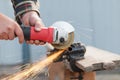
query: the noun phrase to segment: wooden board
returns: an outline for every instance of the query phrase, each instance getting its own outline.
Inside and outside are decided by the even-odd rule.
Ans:
[[[79,80],[77,79],[71,79],[71,77],[78,77],[79,75],[79,73],[77,72],[73,72],[66,68],[66,67],[63,62],[57,62],[55,63],[51,63],[53,64],[49,65],[49,79],[47,80],[56,80],[56,78],[60,80]],[[83,80],[95,80],[96,73],[94,72],[84,72],[83,75]]]
[[[94,71],[101,70],[107,70],[114,69],[120,67],[120,55],[119,55],[115,53],[113,53],[103,50],[90,46],[87,46],[86,49],[87,49],[85,54],[85,58],[82,60],[76,61],[76,64],[78,67],[86,72]]]

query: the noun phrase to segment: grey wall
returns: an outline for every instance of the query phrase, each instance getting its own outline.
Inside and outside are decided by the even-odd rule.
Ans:
[[[75,28],[76,29],[75,34],[75,42],[82,42],[86,44],[87,45],[92,45],[96,47],[114,52],[119,53],[120,53],[120,36],[119,38],[120,30],[120,0],[40,0],[41,4],[40,11],[41,12],[41,16],[46,26],[50,26],[52,24],[56,21],[63,20],[68,22],[72,24]],[[0,41],[0,64],[13,64],[22,62],[22,45],[19,45],[17,39],[13,41]],[[39,59],[43,56],[45,52],[45,48],[40,46],[36,46],[32,45],[34,46],[30,46],[30,49],[31,61],[35,61]],[[0,5],[0,12],[1,12],[14,19],[12,5],[11,7],[10,1],[6,0],[1,0]]]
[[[75,41],[84,41],[84,43],[91,44],[92,44],[93,31],[93,27],[91,23],[91,4],[89,3],[92,3],[88,0],[73,0],[75,1],[71,0],[54,0],[50,1],[46,0],[42,1],[44,0],[41,0],[41,7],[40,9],[42,17],[44,21],[47,25],[50,25],[56,21],[61,20],[62,20],[66,21],[70,23],[74,26],[76,30]]]
[[[94,33],[94,45],[97,47],[101,48],[114,52],[120,53],[120,7],[119,3],[120,5],[120,0],[93,0],[92,6],[93,10],[92,15],[93,13],[93,17],[92,21],[93,19]]]
[[[120,53],[120,36],[119,38],[120,30],[120,0],[54,0],[50,1],[46,0],[41,0],[41,14],[45,23],[49,25],[57,20],[64,20],[69,22],[74,25],[74,26],[76,30],[76,36],[75,41],[82,41],[82,42],[87,44],[88,45],[93,45],[96,47],[111,51],[113,52]]]

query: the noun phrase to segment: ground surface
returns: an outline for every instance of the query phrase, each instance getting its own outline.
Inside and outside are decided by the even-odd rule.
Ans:
[[[110,71],[112,70],[108,71],[105,71],[97,72],[96,80],[120,80],[120,69],[116,69],[118,70],[114,70]]]
[[[116,69],[118,70],[106,71],[97,72],[96,80],[120,80],[120,69]],[[9,73],[13,73],[21,69],[19,68],[21,67],[17,66],[12,67],[14,66],[8,66],[10,67],[6,66],[2,67],[4,66],[0,66],[0,75],[3,75],[0,77],[4,77],[4,76]],[[30,80],[48,80],[48,79],[45,74],[40,74],[40,75],[33,79]],[[59,80],[58,78],[57,80]]]
[[[120,80],[120,73],[119,75],[117,74],[107,74],[105,75],[97,75],[96,80]]]

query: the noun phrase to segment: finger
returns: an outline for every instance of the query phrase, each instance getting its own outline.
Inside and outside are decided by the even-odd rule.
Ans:
[[[38,40],[36,40],[34,41],[35,45],[39,45],[40,41]]]
[[[1,41],[3,38],[1,33],[0,36]]]
[[[26,26],[29,26],[29,18],[30,17],[26,16],[21,19],[22,23]]]
[[[37,20],[35,24],[35,31],[40,31],[42,27],[42,26],[39,20]]]
[[[38,44],[43,45],[45,44],[45,42],[41,42]]]
[[[28,44],[30,44],[30,42],[28,41],[25,42]]]
[[[29,43],[32,44],[35,42],[32,40],[30,40]]]
[[[2,38],[6,40],[10,39],[9,38],[7,33],[3,32],[2,34]]]
[[[13,29],[8,29],[8,36],[10,40],[13,40],[15,36],[14,31]]]
[[[16,24],[15,29],[15,33],[18,37],[19,41],[19,43],[23,43],[24,42],[24,38],[22,30],[18,24]]]

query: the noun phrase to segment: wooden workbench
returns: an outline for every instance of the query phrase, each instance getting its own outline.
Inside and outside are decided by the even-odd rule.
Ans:
[[[87,46],[86,49],[86,51],[84,59],[77,61],[76,62],[77,67],[78,67],[84,71],[83,77],[84,79],[82,80],[95,80],[95,75],[96,77],[95,71],[102,70],[110,70],[115,69],[119,67],[120,67],[120,55],[103,50],[90,46]],[[55,80],[56,75],[60,80],[71,80],[70,77],[74,75],[75,76],[77,76],[77,73],[73,72],[72,73],[69,69],[68,71],[64,65],[64,63],[60,62],[56,63],[54,63],[50,65],[49,72],[49,80]],[[75,80],[77,80],[76,78]]]
[[[107,70],[114,69],[120,67],[120,55],[118,55],[118,54],[103,50],[90,46],[87,46],[86,49],[85,58],[82,60],[77,61],[76,64],[79,68],[86,72],[94,71],[101,70]]]

